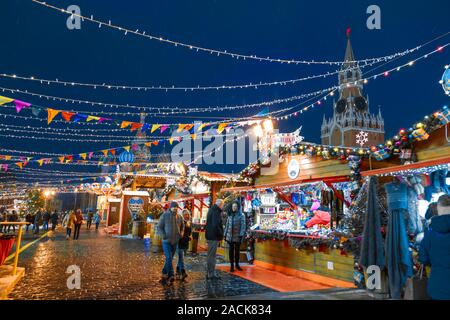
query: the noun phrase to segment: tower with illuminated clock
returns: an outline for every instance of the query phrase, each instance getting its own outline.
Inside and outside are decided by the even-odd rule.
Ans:
[[[349,31],[347,34],[347,46],[344,61],[338,76],[339,78],[339,99],[333,102],[334,108],[333,115],[330,119],[326,119],[324,114],[321,130],[321,142],[325,145],[351,147],[368,147],[379,144],[384,142],[384,120],[379,109],[377,114],[371,113],[369,107],[369,99],[363,95],[363,87],[362,74],[358,64],[355,59],[350,39]]]

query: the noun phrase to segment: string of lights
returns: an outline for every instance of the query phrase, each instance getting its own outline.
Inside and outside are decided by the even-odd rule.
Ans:
[[[225,50],[212,49],[176,41],[146,33],[145,31],[134,30],[119,26],[111,23],[111,19],[107,22],[95,19],[92,15],[89,17],[57,7],[41,1],[35,0],[30,0],[33,2],[40,5],[57,11],[69,15],[72,19],[76,17],[83,21],[87,21],[96,24],[100,28],[104,26],[124,33],[124,35],[131,34],[142,37],[149,40],[156,41],[174,46],[188,49],[194,52],[202,52],[220,56],[227,56],[235,59],[250,60],[254,60],[262,62],[271,62],[285,64],[292,64],[297,65],[301,64],[312,65],[342,65],[343,61],[324,61],[306,60],[284,59],[267,57],[263,57],[256,55],[250,55],[237,53]],[[379,62],[387,61],[408,53],[419,50],[424,45],[419,45],[419,46],[389,55],[385,56],[351,61],[358,63],[364,63],[376,61]]]
[[[260,81],[255,83],[251,83],[234,85],[202,86],[199,85],[191,87],[183,86],[165,86],[161,85],[153,86],[134,86],[119,84],[95,83],[86,83],[82,82],[46,79],[33,76],[26,76],[14,74],[0,73],[0,77],[11,79],[21,80],[35,82],[48,85],[57,85],[75,87],[82,87],[94,89],[101,88],[121,90],[152,91],[158,90],[161,91],[186,91],[184,92],[193,91],[222,90],[243,89],[257,89],[263,87],[277,86],[279,85],[283,86],[290,85],[319,78],[323,79],[337,74],[341,72],[340,69],[333,71],[294,79],[265,82]],[[381,61],[374,61],[360,66],[358,65],[348,69],[351,70],[362,69],[383,62]],[[403,54],[398,57],[402,57],[415,51],[415,50]]]
[[[137,106],[136,105],[107,103],[94,101],[83,100],[61,97],[32,92],[25,90],[13,89],[4,87],[0,87],[1,92],[17,93],[36,97],[43,99],[75,104],[82,104],[94,106],[98,106],[108,108],[125,108],[138,110],[135,112],[130,112],[110,113],[116,115],[140,115],[141,113],[145,113],[150,116],[172,116],[176,114],[182,114],[206,112],[212,112],[228,110],[235,110],[271,106],[277,104],[299,100],[327,92],[332,90],[337,87],[336,86],[290,97],[255,103],[229,106],[227,105],[218,106],[194,107],[163,106],[159,107]],[[77,111],[80,112],[91,112],[89,111]],[[158,110],[152,113],[151,110]]]

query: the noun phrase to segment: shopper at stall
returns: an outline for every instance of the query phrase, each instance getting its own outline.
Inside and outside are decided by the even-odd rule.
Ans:
[[[238,271],[243,271],[239,264],[240,256],[240,246],[242,242],[246,229],[246,225],[245,216],[240,210],[240,206],[238,201],[234,201],[228,210],[227,215],[227,219],[224,233],[226,242],[228,243],[229,247],[230,272],[234,272],[234,265]]]
[[[89,230],[91,227],[92,222],[93,218],[93,212],[91,211],[89,211],[87,215],[87,229]]]
[[[219,242],[223,240],[224,230],[223,231],[222,208],[224,203],[222,199],[218,199],[214,205],[210,208],[207,214],[206,228],[205,235],[207,242],[208,246],[207,259],[207,279],[215,279],[219,278],[215,272],[216,261],[216,257],[217,249]]]
[[[162,238],[162,245],[165,257],[165,262],[164,266],[162,270],[162,275],[161,282],[164,283],[168,282],[171,283],[174,281],[174,272],[172,260],[177,250],[178,244],[183,235],[184,227],[184,221],[182,216],[178,212],[178,204],[172,201],[168,210],[162,214],[159,220],[158,229],[160,234]]]
[[[425,234],[420,246],[419,255],[419,259],[422,264],[431,266],[431,273],[428,282],[427,292],[430,297],[435,300],[450,300],[450,241],[450,195],[444,195],[439,198],[437,205],[438,216],[433,217],[431,220],[430,229]]]
[[[76,213],[76,219],[74,229],[74,234],[73,238],[74,240],[78,240],[79,236],[79,234],[83,221],[83,216],[81,210],[82,209],[78,209]]]
[[[191,215],[188,209],[184,209],[182,215],[183,213],[184,225],[184,230],[182,238],[179,241],[177,251],[178,255],[177,272],[177,279],[183,280],[188,276],[185,269],[184,258],[189,246],[190,239],[192,231],[191,222]]]

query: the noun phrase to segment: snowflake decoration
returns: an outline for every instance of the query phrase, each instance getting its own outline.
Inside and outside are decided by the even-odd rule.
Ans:
[[[356,144],[360,145],[362,148],[368,141],[368,133],[363,131],[361,131],[357,134],[356,135]]]

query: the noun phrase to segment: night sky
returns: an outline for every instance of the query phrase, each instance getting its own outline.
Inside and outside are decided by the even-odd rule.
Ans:
[[[168,0],[136,1],[51,0],[47,3],[66,8],[73,3],[79,5],[82,14],[134,29],[186,43],[245,54],[307,60],[343,60],[346,43],[345,31],[348,26],[352,29],[351,39],[356,59],[382,56],[405,50],[426,42],[450,30],[450,2],[446,0],[412,1],[237,1],[174,1]],[[200,53],[123,33],[82,21],[81,30],[67,30],[66,25],[67,15],[46,8],[27,0],[2,0],[0,4],[1,28],[0,73],[4,73],[80,82],[115,83],[134,85],[168,85],[183,86],[239,84],[293,79],[335,70],[336,66],[283,65],[275,63],[237,60],[226,56],[217,57],[206,53]],[[48,95],[94,101],[147,106],[199,106],[236,105],[266,101],[298,95],[337,85],[337,75],[290,85],[251,89],[186,92],[144,92],[44,85],[19,80],[0,78],[0,87],[27,90]],[[410,126],[416,121],[449,103],[439,83],[445,65],[450,63],[450,48],[446,48],[443,52],[432,56],[411,68],[369,82],[364,91],[369,96],[372,113],[380,108],[385,119],[386,139],[395,134],[399,128]],[[54,135],[48,140],[37,140],[0,137],[0,147],[9,149],[55,153],[76,153],[126,145],[126,142],[83,142],[84,136],[75,142],[59,141]],[[332,102],[328,102],[295,118],[278,123],[281,132],[290,132],[303,125],[302,133],[307,141],[320,142],[320,130],[323,114],[332,115]],[[69,104],[5,92],[0,94],[51,108],[67,110],[90,110],[95,114],[108,109],[86,105]],[[374,3],[381,7],[381,30],[369,30],[366,26],[366,7]],[[450,41],[448,36],[415,53],[382,67],[378,71],[404,63]],[[0,117],[0,123],[17,126],[47,127],[46,122]],[[204,114],[194,114],[180,118],[147,118],[146,122],[180,122],[206,119]],[[207,116],[221,117],[234,116],[250,116],[260,112],[262,107],[231,112],[208,113]],[[83,129],[111,128],[107,126],[51,123],[51,127]],[[210,171],[237,172],[243,166],[202,166]],[[76,166],[46,166],[60,170],[98,170]],[[13,135],[49,137],[47,135],[17,132]],[[169,152],[171,146],[166,143],[154,151]],[[0,114],[16,114],[11,108],[2,108]],[[121,120],[137,121],[138,117],[116,116]],[[272,106],[271,111],[297,103]],[[32,112],[24,110],[19,115],[30,117]],[[0,135],[8,134],[2,125]]]

